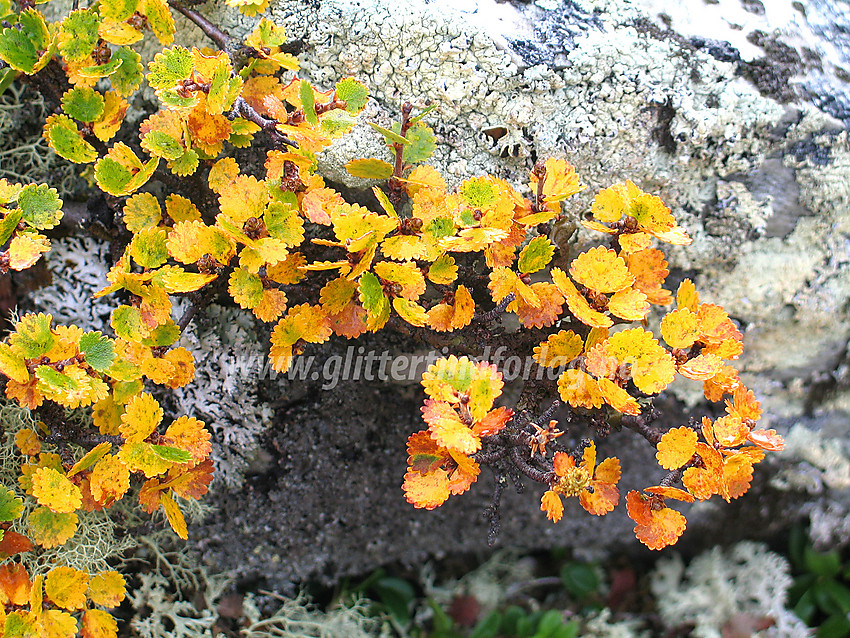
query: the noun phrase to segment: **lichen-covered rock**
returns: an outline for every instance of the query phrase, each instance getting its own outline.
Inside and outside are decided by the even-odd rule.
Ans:
[[[746,382],[763,401],[765,426],[784,430],[804,413],[815,415],[807,424],[813,451],[821,443],[821,426],[850,408],[847,343],[850,338],[850,147],[845,122],[850,121],[848,19],[823,0],[803,4],[726,0],[714,5],[702,1],[544,0],[532,2],[389,0],[289,0],[274,3],[267,14],[301,44],[302,74],[321,87],[349,74],[367,83],[374,100],[360,117],[386,126],[396,117],[401,101],[440,105],[432,120],[439,139],[433,162],[455,185],[468,176],[490,173],[522,186],[536,157],[567,157],[590,188],[565,206],[566,217],[552,236],[564,255],[588,242],[591,236],[574,230],[596,190],[627,178],[663,198],[694,240],[693,246],[669,251],[672,286],[686,276],[695,279],[703,300],[723,304],[744,330],[746,351],[739,364]],[[321,379],[255,384],[228,404],[237,414],[223,414],[220,406],[207,407],[220,441],[244,446],[246,455],[233,455],[242,491],[219,490],[220,514],[196,533],[209,561],[245,575],[261,573],[278,584],[294,578],[334,579],[392,559],[415,563],[426,556],[478,549],[485,544],[487,526],[477,513],[489,500],[487,471],[471,493],[433,513],[414,510],[401,498],[405,438],[419,426],[417,390],[372,383],[351,383],[323,392]],[[632,543],[631,523],[621,509],[601,520],[576,514],[554,527],[539,513],[535,496],[505,498],[501,542],[534,546],[567,544],[599,550]],[[379,134],[361,125],[321,156],[322,173],[355,192],[368,185],[341,169],[347,160],[384,153]],[[651,449],[618,435],[616,454],[625,460],[624,490],[648,485]],[[259,18],[245,18],[219,1],[200,9],[236,37],[248,33]],[[690,525],[705,530],[721,524],[724,508],[696,508]],[[752,506],[752,520],[768,520],[776,513],[769,497]],[[410,346],[385,335],[356,344],[377,349]],[[785,461],[790,471],[812,461],[799,447]],[[211,379],[218,361],[213,355],[199,362],[199,378]],[[187,390],[186,401],[213,396],[207,381],[201,391]],[[684,404],[695,404],[693,387],[676,389]],[[259,406],[279,409],[250,419],[242,417]],[[342,354],[347,346],[332,342],[321,355]],[[182,37],[199,45],[207,44],[195,29]],[[780,489],[797,490],[800,485],[788,480]],[[225,352],[241,349],[239,338]]]

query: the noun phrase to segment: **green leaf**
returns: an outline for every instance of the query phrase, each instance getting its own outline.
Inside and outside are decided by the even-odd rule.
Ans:
[[[454,622],[437,602],[430,598],[426,601],[433,613],[432,622],[434,632],[438,635],[443,635],[452,630],[454,626]]]
[[[19,72],[12,68],[6,68],[1,70],[0,71],[0,97],[10,87],[19,74]]]
[[[130,148],[122,143],[117,143],[110,150],[108,156],[100,159],[95,166],[95,180],[100,188],[109,194],[117,196],[129,195],[146,183],[160,162],[158,157],[153,158],[143,165]]]
[[[105,372],[112,364],[115,358],[114,347],[113,341],[107,337],[103,336],[99,331],[85,332],[80,338],[79,345],[80,352],[84,354],[86,363],[98,372]]]
[[[409,128],[406,137],[409,143],[403,150],[403,158],[406,163],[412,164],[422,162],[430,158],[433,154],[436,147],[436,139],[431,128],[421,122]]]
[[[435,103],[426,108],[416,116],[410,119],[409,121],[411,125],[418,123],[434,110],[438,107]]]
[[[598,571],[594,566],[581,563],[571,562],[563,566],[560,575],[565,587],[570,594],[577,599],[581,600],[599,591],[601,584],[601,580],[599,576]]]
[[[829,616],[817,629],[816,634],[817,638],[846,638],[850,633],[850,619],[845,615],[838,614]]]
[[[103,17],[116,22],[121,22],[132,16],[137,9],[139,4],[139,0],[111,0],[100,5],[100,10]]]
[[[153,130],[145,135],[142,139],[142,147],[152,155],[161,157],[167,160],[174,160],[180,158],[187,151],[181,142],[163,131]]]
[[[199,156],[195,149],[189,148],[181,156],[176,159],[168,161],[167,165],[170,171],[174,174],[183,177],[193,174],[196,170],[199,164]]]
[[[143,339],[143,335],[146,330],[143,323],[140,309],[136,307],[125,305],[121,305],[112,312],[110,323],[117,337],[124,339],[127,341],[139,342]]]
[[[304,239],[304,229],[303,222],[295,207],[278,202],[271,202],[263,216],[266,227],[271,237],[282,240],[287,247],[298,246]]]
[[[379,314],[383,305],[387,303],[387,299],[384,293],[378,277],[370,271],[366,271],[361,276],[358,287],[360,300],[364,308],[370,316]]]
[[[318,124],[318,119],[315,107],[315,97],[312,87],[308,81],[304,80],[300,81],[299,95],[306,120],[311,124],[316,125]]]
[[[405,580],[397,578],[386,577],[380,579],[374,586],[376,592],[379,600],[390,612],[400,624],[405,625],[410,621],[410,614],[409,609],[415,597],[415,593],[412,586]]]
[[[321,131],[332,137],[338,137],[347,133],[356,125],[356,118],[343,109],[334,109],[325,113],[319,121]]]
[[[283,27],[276,24],[267,18],[262,18],[256,27],[254,32],[259,38],[263,45],[270,47],[276,47],[286,42],[285,31]]]
[[[809,625],[817,611],[817,607],[811,590],[806,590],[794,605],[792,609],[795,615]]]
[[[14,520],[20,517],[23,510],[23,500],[15,496],[15,493],[11,490],[0,486],[0,521],[6,522]]]
[[[97,45],[99,37],[98,28],[101,22],[96,10],[92,9],[81,9],[70,13],[62,22],[60,26],[60,38],[59,53],[68,61],[75,62],[83,60],[91,55]]]
[[[35,67],[39,60],[39,57],[33,44],[24,33],[13,28],[4,28],[0,34],[0,58],[8,64],[12,69],[29,74],[33,74]]]
[[[178,448],[154,444],[150,446],[155,454],[162,459],[174,463],[185,463],[191,460],[191,454],[187,451]]]
[[[99,118],[103,113],[105,100],[100,93],[89,87],[80,87],[68,90],[62,97],[61,101],[63,109],[69,116],[79,121],[88,123],[93,122]]]
[[[22,356],[27,359],[33,359],[47,353],[55,344],[55,338],[51,330],[52,316],[43,314],[28,314],[23,316],[15,327],[16,331],[9,336],[10,345]]]
[[[495,638],[498,634],[499,629],[502,619],[501,614],[494,610],[478,622],[469,636],[469,638]]]
[[[167,234],[165,228],[147,228],[139,231],[133,238],[130,245],[130,253],[134,261],[144,268],[153,269],[161,266],[168,260],[168,252],[166,246],[166,240]]]
[[[232,70],[229,64],[223,63],[215,69],[210,84],[210,89],[207,94],[206,111],[212,114],[220,114],[229,109],[238,95],[242,86],[243,82],[241,78],[232,76]]]
[[[521,619],[525,618],[527,614],[524,609],[516,605],[512,605],[507,608],[503,614],[502,621],[500,625],[500,632],[505,635],[510,636],[514,636],[519,635],[518,629],[518,625]]]
[[[838,612],[845,615],[850,614],[850,589],[835,580],[828,580],[823,583],[823,588],[835,604]]]
[[[561,612],[554,610],[549,610],[544,613],[539,622],[533,638],[553,638],[556,632],[563,627],[563,621]]]
[[[194,63],[193,57],[190,51],[183,47],[175,46],[156,55],[153,61],[149,63],[149,72],[147,78],[150,85],[158,90],[174,87],[179,81],[189,78],[192,72]]]
[[[180,336],[180,330],[173,320],[168,320],[165,324],[158,326],[145,338],[141,340],[142,344],[150,347],[165,346],[171,346]]]
[[[841,561],[839,553],[836,551],[825,553],[817,552],[810,546],[805,548],[804,553],[804,562],[806,569],[810,572],[822,577],[831,578],[837,575],[841,568]]]
[[[68,116],[56,114],[48,118],[45,129],[45,134],[50,147],[63,158],[76,163],[87,163],[96,160],[98,156],[96,149],[82,137],[76,124]]]
[[[380,126],[369,121],[369,125],[374,129],[383,135],[388,146],[395,144],[400,144],[405,145],[410,144],[410,141],[404,137],[393,131]]]
[[[144,77],[141,62],[141,58],[139,54],[132,50],[122,46],[113,52],[111,61],[115,59],[120,59],[121,63],[116,72],[110,75],[110,81],[114,90],[124,97],[131,95],[140,87]]]
[[[84,77],[91,78],[101,78],[108,77],[116,73],[123,64],[123,60],[119,57],[112,55],[109,61],[103,64],[86,67],[79,70],[79,74]]]
[[[367,103],[368,97],[368,89],[365,84],[351,77],[347,77],[337,82],[335,89],[336,100],[337,99],[346,101],[346,111],[352,115],[356,115],[361,112]]]
[[[370,159],[357,159],[349,161],[344,167],[352,176],[368,179],[387,179],[393,175],[393,166],[385,161],[372,158]]]
[[[22,31],[37,50],[46,50],[51,42],[51,34],[44,17],[41,13],[33,8],[29,8],[21,12],[19,19],[19,25]]]
[[[523,249],[520,254],[517,265],[520,272],[526,274],[537,272],[546,266],[551,260],[554,254],[554,246],[547,237],[539,236],[531,240]]]
[[[4,246],[16,229],[22,217],[23,211],[17,208],[7,212],[0,223],[0,246]]]

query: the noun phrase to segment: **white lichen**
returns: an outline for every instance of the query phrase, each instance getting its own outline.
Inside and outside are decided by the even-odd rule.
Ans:
[[[668,558],[661,558],[651,577],[651,588],[663,619],[670,628],[692,623],[695,627],[692,634],[696,638],[722,638],[725,629],[741,615],[757,620],[772,622],[774,626],[752,635],[767,638],[801,638],[813,634],[802,621],[785,607],[788,589],[791,585],[790,566],[785,558],[767,549],[765,544],[743,541],[728,549],[715,548],[699,555],[686,567],[680,556],[676,554]]]

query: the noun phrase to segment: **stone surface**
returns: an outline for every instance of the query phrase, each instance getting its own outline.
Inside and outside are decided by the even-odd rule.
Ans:
[[[834,464],[847,464],[850,399],[847,345],[850,332],[850,142],[845,125],[850,119],[850,32],[847,14],[825,0],[803,2],[628,0],[540,0],[536,2],[341,0],[289,0],[275,3],[267,14],[301,42],[302,75],[324,87],[349,74],[367,83],[374,100],[360,118],[387,126],[397,115],[401,101],[439,104],[439,114],[432,118],[439,142],[433,162],[455,185],[468,176],[491,173],[522,187],[535,158],[567,157],[590,187],[565,206],[566,218],[552,236],[565,255],[593,239],[573,230],[597,190],[625,178],[662,197],[695,241],[691,247],[667,250],[673,287],[686,276],[695,279],[703,300],[723,304],[745,332],[746,353],[738,363],[746,382],[763,401],[765,426],[788,432],[800,419],[807,419],[784,458],[760,468],[754,491],[732,505],[695,505],[684,542],[707,542],[774,531],[790,520],[802,498],[823,529],[848,527],[847,485],[831,485],[813,459],[822,459],[825,436],[833,440]],[[238,418],[216,426],[220,446],[228,435],[252,458],[242,488],[218,488],[219,513],[193,533],[209,563],[249,578],[260,576],[278,585],[303,577],[330,580],[392,561],[415,563],[430,557],[485,548],[487,526],[479,514],[490,498],[493,477],[487,471],[471,492],[433,512],[416,511],[401,498],[405,437],[420,427],[418,387],[358,382],[328,390],[309,382],[269,382],[252,392],[259,403],[278,408],[263,434],[240,435]],[[567,545],[592,554],[636,545],[623,508],[600,521],[573,506],[558,527],[548,523],[538,510],[537,495],[517,496],[507,489],[500,543],[531,547]],[[367,185],[341,170],[346,161],[383,152],[378,134],[362,125],[323,155],[321,172],[354,192]],[[647,447],[622,435],[613,443],[626,468],[622,489],[645,486],[657,479]],[[256,22],[217,2],[198,8],[237,37],[246,34]],[[398,336],[375,336],[356,345],[404,352],[414,346]],[[704,414],[697,387],[676,388],[678,400]],[[320,355],[341,354],[348,344],[332,342]],[[666,405],[670,422],[681,421],[681,405]],[[182,40],[206,45],[196,30]],[[824,532],[824,544],[847,542],[833,537]]]

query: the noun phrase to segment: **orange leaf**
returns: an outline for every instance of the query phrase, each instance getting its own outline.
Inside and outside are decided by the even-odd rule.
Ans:
[[[602,378],[597,381],[599,390],[604,399],[609,405],[622,414],[637,415],[641,413],[640,407],[636,399],[630,396],[627,391],[616,384],[607,378]]]
[[[644,319],[649,311],[649,305],[646,294],[636,289],[630,288],[614,293],[610,298],[608,302],[608,309],[611,314],[628,321],[639,321]]]
[[[129,470],[117,455],[110,455],[103,458],[95,465],[89,477],[91,496],[102,505],[108,505],[122,497],[129,488]]]
[[[0,603],[21,606],[28,604],[30,596],[30,592],[32,584],[25,568],[23,565],[14,563],[6,563],[0,566]]]
[[[441,446],[466,454],[471,454],[478,451],[481,447],[481,441],[473,432],[460,418],[450,404],[427,399],[422,409],[424,419],[429,425],[429,431],[432,438]]]
[[[599,312],[592,309],[588,302],[562,270],[558,268],[553,268],[551,272],[554,284],[563,295],[570,311],[577,320],[592,327],[605,328],[609,328],[613,326],[613,322],[610,318]]]
[[[481,437],[494,435],[503,429],[512,417],[514,413],[512,409],[505,407],[499,407],[487,413],[484,417],[479,420],[475,421],[472,429],[475,435]]]
[[[759,430],[752,430],[748,436],[748,440],[764,450],[773,451],[780,451],[784,449],[785,445],[783,437],[777,434],[775,430],[757,429]]]
[[[556,492],[548,489],[543,495],[541,499],[541,511],[545,512],[548,519],[556,523],[562,518],[564,507],[560,495]]]
[[[755,398],[754,393],[743,386],[740,386],[734,390],[732,402],[726,400],[726,412],[732,416],[739,418],[742,422],[753,421],[757,421],[760,417],[762,413],[760,403]]]
[[[441,468],[431,473],[424,475],[417,472],[409,472],[405,474],[403,486],[406,500],[417,508],[422,508],[430,510],[442,505],[448,498],[450,494],[449,483],[447,472]]]
[[[205,429],[205,424],[194,417],[182,416],[173,422],[165,432],[165,444],[173,446],[189,452],[195,462],[200,462],[207,458],[211,452],[210,432]]]

